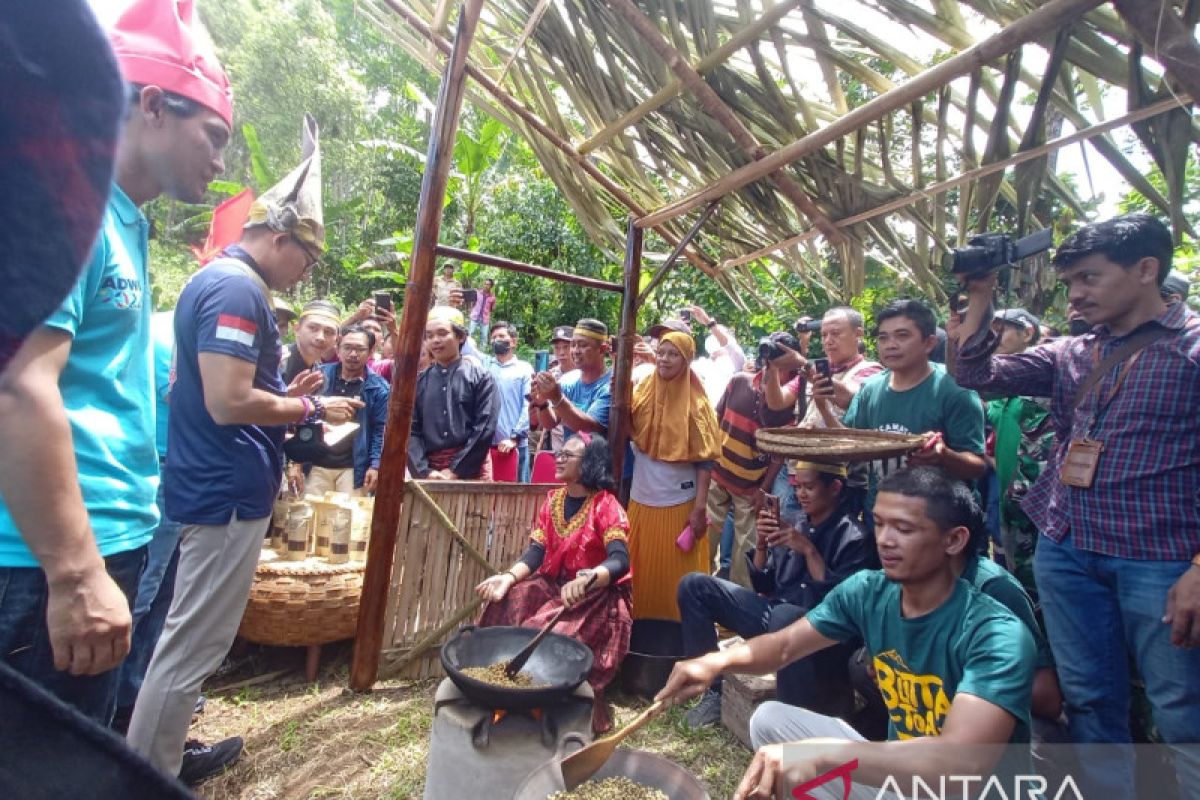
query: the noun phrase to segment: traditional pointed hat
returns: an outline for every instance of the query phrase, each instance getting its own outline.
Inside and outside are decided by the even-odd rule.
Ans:
[[[305,114],[303,131],[301,163],[282,180],[256,200],[251,207],[246,227],[265,225],[274,231],[291,233],[304,242],[323,250],[325,246],[322,208],[321,167],[317,123],[310,114]]]
[[[213,110],[232,127],[232,92],[228,78],[217,58],[214,46],[205,28],[195,14],[193,0],[135,0],[109,33],[110,42],[125,80],[133,84],[154,85],[197,102]]]

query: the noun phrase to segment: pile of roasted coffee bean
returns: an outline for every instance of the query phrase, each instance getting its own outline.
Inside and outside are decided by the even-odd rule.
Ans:
[[[504,673],[508,662],[500,662],[486,667],[468,667],[461,670],[463,674],[482,682],[505,688],[536,688],[543,685],[534,682],[533,677],[523,671],[518,673],[511,679]]]
[[[587,781],[571,792],[561,791],[550,794],[545,800],[670,800],[667,794],[657,789],[640,784],[626,777],[612,777],[597,781]]]

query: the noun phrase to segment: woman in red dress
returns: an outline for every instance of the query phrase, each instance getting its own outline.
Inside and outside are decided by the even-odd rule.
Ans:
[[[550,492],[538,515],[527,550],[510,569],[486,579],[475,588],[478,595],[488,603],[480,619],[480,626],[508,625],[540,628],[565,605],[568,609],[553,631],[574,637],[590,647],[595,659],[588,680],[594,691],[593,728],[597,733],[609,730],[613,723],[603,694],[628,650],[631,626],[630,578],[627,517],[612,492],[615,487],[610,450],[604,438],[579,434],[568,440],[556,455],[556,477],[566,485]]]

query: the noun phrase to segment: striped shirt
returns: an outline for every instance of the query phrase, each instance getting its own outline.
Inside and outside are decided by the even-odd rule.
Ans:
[[[716,409],[721,431],[721,455],[712,472],[712,477],[732,494],[747,495],[757,489],[769,464],[769,459],[757,450],[754,433],[761,427],[777,427],[795,423],[795,409],[791,407],[778,411],[769,410],[761,385],[763,373],[751,374],[740,372],[732,378]],[[799,393],[801,379],[797,377],[785,387]]]
[[[1124,365],[1118,363],[1074,412],[1072,406],[1076,391],[1092,368],[1129,338],[1113,336],[1104,325],[1083,336],[1056,340],[1017,355],[992,355],[999,341],[986,322],[984,332],[959,352],[956,371],[960,384],[1004,395],[1048,396],[1057,439],[1049,462],[1021,506],[1042,533],[1059,542],[1069,535],[1077,549],[1137,560],[1187,560],[1200,551],[1200,319],[1182,304],[1171,305],[1161,317],[1140,327],[1160,325],[1174,332],[1143,348],[1119,391],[1099,414],[1089,437],[1104,443],[1093,485],[1089,490],[1066,486],[1059,479],[1059,470],[1072,435],[1089,436],[1088,425],[1101,400],[1108,397]]]

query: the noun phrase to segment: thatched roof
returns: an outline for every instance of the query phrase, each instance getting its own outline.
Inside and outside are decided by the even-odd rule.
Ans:
[[[470,98],[526,137],[544,167],[598,243],[619,252],[625,231],[613,220],[657,209],[811,133],[1044,4],[1033,0],[637,0],[487,0],[470,59],[475,71]],[[780,292],[779,270],[792,269],[836,296],[855,295],[863,286],[865,254],[872,253],[895,268],[898,278],[937,296],[940,282],[930,266],[942,251],[993,225],[998,201],[1014,212],[1021,232],[1052,225],[1063,216],[1084,216],[1084,202],[1048,168],[1054,151],[950,188],[941,185],[958,175],[1103,121],[1104,97],[1127,91],[1130,111],[1173,97],[1159,64],[1147,56],[1107,3],[1062,30],[1045,30],[1042,38],[814,151],[774,174],[729,194],[695,241],[689,260],[746,300],[766,276]],[[1166,178],[1167,196],[1156,190],[1107,133],[1091,142],[1122,178],[1171,217],[1177,235],[1189,230],[1181,215],[1184,164],[1197,133],[1188,108],[1174,108],[1134,127]],[[444,54],[429,41],[449,39],[450,0],[361,0],[360,8],[413,56],[440,73]],[[668,241],[680,236],[701,211],[696,209],[665,224]],[[829,259],[840,266],[840,280],[830,280],[822,267]],[[505,94],[543,123],[540,127],[500,95]],[[870,215],[889,200],[893,210]]]

